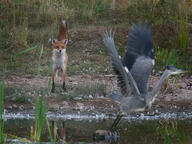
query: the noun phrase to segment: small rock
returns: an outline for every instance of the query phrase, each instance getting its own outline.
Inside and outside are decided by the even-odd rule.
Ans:
[[[62,105],[68,105],[70,104],[66,101],[64,101],[63,100]]]
[[[80,110],[84,109],[84,104],[79,102],[77,102],[75,108],[76,110]]]
[[[13,107],[11,106],[7,106],[6,108],[11,110]]]
[[[89,98],[93,98],[93,96],[91,95],[89,95]]]
[[[17,105],[13,104],[13,108],[17,108]]]
[[[11,98],[12,101],[15,101],[16,99],[16,97]]]
[[[60,108],[61,107],[57,104],[54,104],[50,106],[50,108],[56,110]]]
[[[186,83],[178,83],[177,86],[178,84],[178,88],[186,89],[185,88],[187,87]]]
[[[69,105],[68,102],[64,101],[63,101],[61,106],[60,109],[69,109]]]
[[[75,97],[74,100],[82,100],[82,97]]]
[[[19,110],[23,110],[24,108],[24,106],[22,104],[20,107],[19,105]]]

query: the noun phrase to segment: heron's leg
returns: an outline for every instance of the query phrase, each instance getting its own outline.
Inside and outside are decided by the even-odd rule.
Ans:
[[[120,112],[117,116],[113,123],[111,127],[111,131],[115,131],[118,124],[121,119],[125,114],[126,113]]]

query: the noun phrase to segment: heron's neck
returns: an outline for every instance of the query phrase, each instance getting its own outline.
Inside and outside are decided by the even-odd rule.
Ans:
[[[159,94],[160,91],[162,87],[165,83],[166,80],[169,75],[169,73],[166,69],[165,71],[161,77],[158,83],[154,86],[153,90],[149,93],[146,100],[147,104],[149,104],[150,107],[151,105],[155,99]]]

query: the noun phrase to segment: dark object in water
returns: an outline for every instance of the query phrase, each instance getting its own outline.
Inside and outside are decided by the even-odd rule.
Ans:
[[[117,142],[120,136],[118,131],[104,130],[96,130],[96,131],[93,135],[93,140],[98,141],[105,141],[110,143],[113,142]]]
[[[118,126],[119,122],[123,116],[124,114],[125,113],[120,113],[114,121],[110,129],[111,130],[96,130],[96,131],[93,135],[93,139],[96,141],[106,141],[110,143],[113,142],[117,142],[120,136],[120,135],[117,129],[117,124]]]

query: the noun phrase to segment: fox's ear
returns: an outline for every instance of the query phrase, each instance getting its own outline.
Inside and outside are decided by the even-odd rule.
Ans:
[[[54,44],[58,41],[55,39],[54,39],[52,40],[52,44]]]
[[[63,42],[63,43],[67,45],[68,41],[68,39],[64,39]]]

